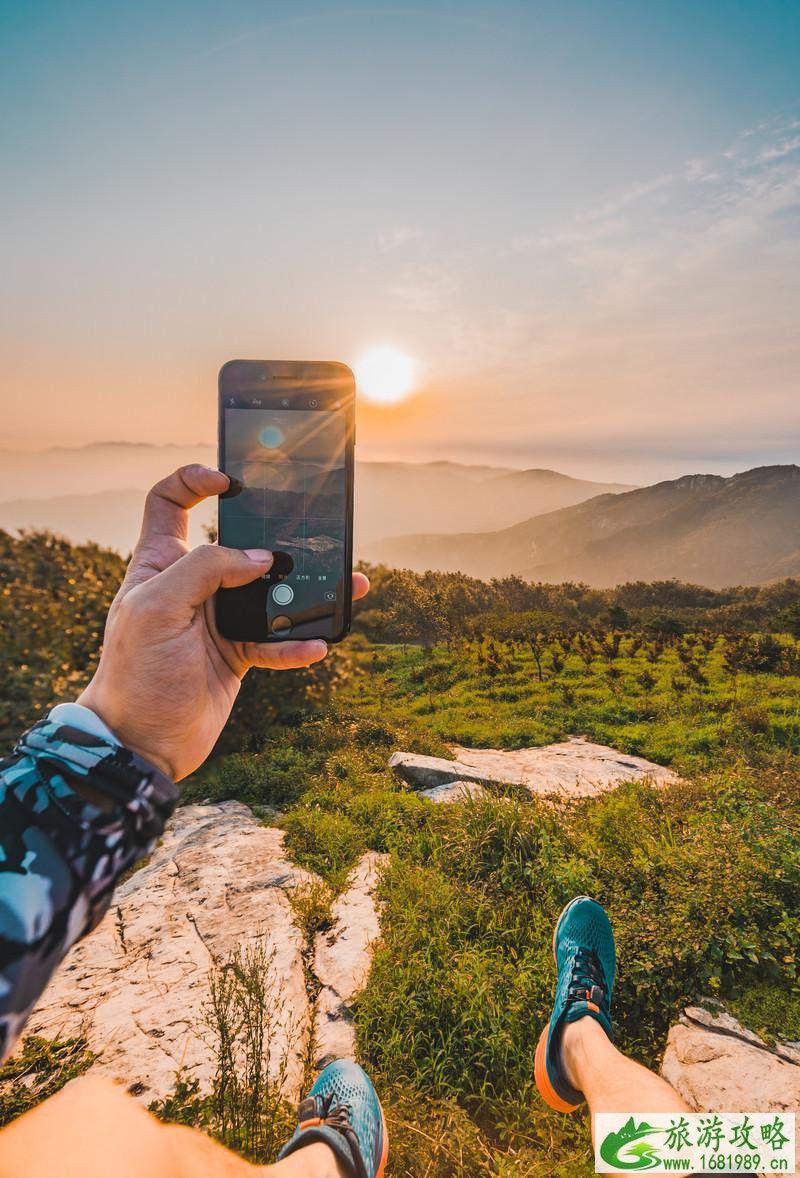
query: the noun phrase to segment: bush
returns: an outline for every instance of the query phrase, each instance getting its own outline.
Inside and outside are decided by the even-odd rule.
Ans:
[[[282,981],[275,975],[275,953],[259,938],[250,947],[236,949],[225,961],[216,965],[209,975],[209,997],[205,1010],[205,1025],[216,1064],[212,1092],[201,1096],[198,1082],[178,1071],[174,1093],[148,1106],[162,1120],[203,1129],[232,1150],[256,1163],[271,1163],[296,1126],[294,1111],[282,1096],[295,1039],[300,1036],[300,1027],[287,1022]],[[289,1046],[277,1051],[278,1035],[285,1035]]]
[[[345,815],[316,807],[304,806],[291,811],[281,822],[286,834],[286,843],[296,862],[321,875],[336,892],[340,890],[349,871],[367,848],[365,835],[359,827]]]
[[[60,1090],[69,1082],[87,1071],[96,1058],[83,1036],[62,1040],[49,1040],[32,1034],[23,1040],[21,1050],[0,1067],[0,1128]]]

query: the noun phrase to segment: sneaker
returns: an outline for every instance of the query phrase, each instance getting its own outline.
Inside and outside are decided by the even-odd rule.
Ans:
[[[300,1103],[298,1109],[298,1126],[293,1136],[280,1153],[279,1160],[314,1142],[323,1142],[330,1146],[339,1161],[353,1178],[381,1178],[385,1169],[388,1153],[388,1135],[380,1102],[368,1075],[353,1060],[339,1059],[327,1066],[317,1078],[309,1093]]]
[[[583,1017],[592,1017],[600,1024],[608,1037],[613,1041],[610,1007],[616,966],[616,954],[612,928],[606,912],[596,900],[582,896],[572,900],[561,913],[553,935],[553,953],[557,969],[557,979],[553,1012],[549,1024],[542,1032],[535,1056],[535,1080],[540,1093],[549,1106],[559,1112],[573,1112],[586,1098],[568,1082],[560,1057],[560,1049],[564,1026]]]

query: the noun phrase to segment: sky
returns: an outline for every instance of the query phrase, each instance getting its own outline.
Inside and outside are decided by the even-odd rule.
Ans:
[[[4,447],[26,449],[104,441],[207,442],[215,436],[216,372],[230,357],[339,359],[351,364],[374,345],[392,345],[415,359],[417,392],[401,405],[359,407],[358,445],[361,458],[434,459],[550,467],[578,476],[644,482],[697,471],[728,473],[765,463],[797,461],[800,448],[800,6],[793,0],[521,0],[342,3],[267,0],[14,3],[0,0],[0,158],[3,164],[0,365]]]

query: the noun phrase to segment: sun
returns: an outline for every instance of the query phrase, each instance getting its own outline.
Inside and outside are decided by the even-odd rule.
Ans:
[[[397,404],[410,395],[414,388],[415,372],[415,362],[410,356],[390,346],[373,347],[364,353],[354,365],[354,369],[358,391],[368,400],[376,404],[389,405]]]

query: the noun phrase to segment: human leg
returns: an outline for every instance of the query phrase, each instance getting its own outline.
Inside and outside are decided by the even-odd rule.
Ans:
[[[553,1012],[549,1025],[543,1030],[536,1056],[535,1075],[538,1088],[547,1103],[557,1111],[568,1112],[587,1101],[592,1115],[592,1133],[594,1137],[594,1115],[601,1112],[685,1114],[690,1108],[665,1080],[622,1054],[613,1044],[611,1002],[616,966],[616,955],[612,927],[601,905],[587,897],[578,897],[566,906],[557,923],[553,939],[553,951],[557,969],[557,982]]]
[[[253,1166],[197,1130],[161,1123],[111,1081],[90,1076],[75,1080],[64,1089],[0,1131],[0,1178],[16,1178],[20,1174],[33,1178],[106,1178],[113,1173],[116,1178],[325,1178],[352,1178],[329,1144],[317,1140],[271,1166]]]
[[[670,1084],[661,1077],[621,1053],[611,1042],[600,1025],[593,1019],[586,1017],[567,1025],[563,1034],[561,1053],[565,1072],[571,1084],[584,1095],[592,1113],[605,1112],[641,1113],[690,1111],[689,1107]]]

